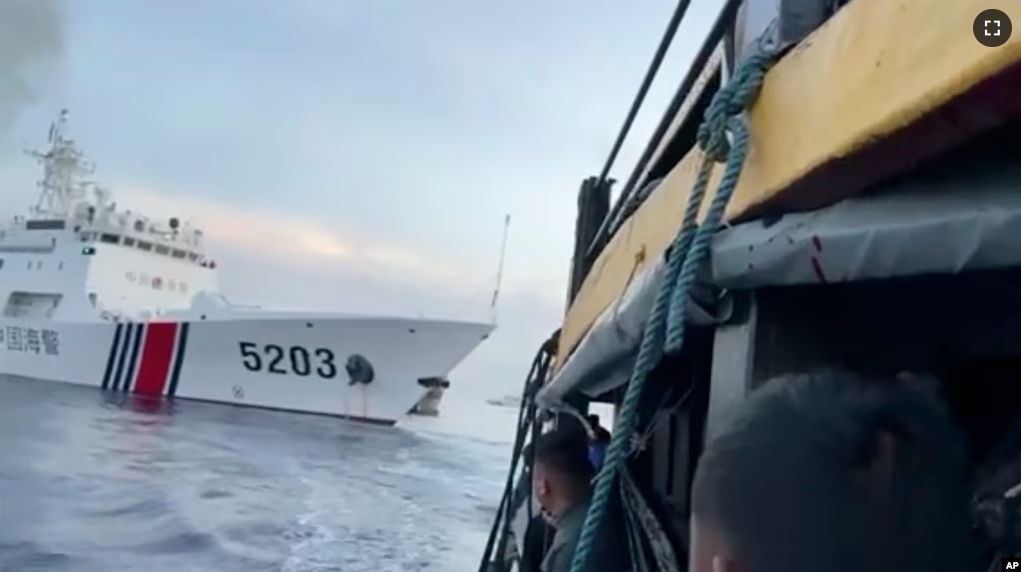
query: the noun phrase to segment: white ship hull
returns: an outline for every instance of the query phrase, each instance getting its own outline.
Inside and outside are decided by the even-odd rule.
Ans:
[[[435,320],[345,316],[298,317],[294,315],[268,313],[265,319],[251,313],[240,319],[188,320],[140,323],[76,322],[40,319],[0,318],[0,374],[96,387],[101,390],[154,398],[188,399],[334,416],[390,425],[405,416],[429,390],[418,382],[419,378],[444,377],[491,333],[493,325]],[[364,362],[352,374],[347,367],[350,356],[360,356],[371,365],[371,381],[366,381]]]

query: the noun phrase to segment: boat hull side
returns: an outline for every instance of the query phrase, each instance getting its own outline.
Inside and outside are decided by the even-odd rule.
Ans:
[[[404,417],[428,391],[416,382],[423,377],[444,377],[488,335],[493,327],[485,324],[380,318],[341,318],[337,319],[184,321],[137,323],[86,323],[0,319],[0,374],[97,387],[110,392],[157,398],[177,398],[336,416],[389,425]],[[353,378],[347,366],[353,355],[355,363]]]

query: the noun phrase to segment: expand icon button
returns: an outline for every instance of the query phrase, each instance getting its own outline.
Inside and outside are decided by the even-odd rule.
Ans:
[[[973,23],[973,32],[978,42],[987,47],[998,47],[1004,45],[1009,39],[1012,33],[1012,23],[1007,14],[1002,11],[994,9],[989,9],[981,12],[976,18]]]

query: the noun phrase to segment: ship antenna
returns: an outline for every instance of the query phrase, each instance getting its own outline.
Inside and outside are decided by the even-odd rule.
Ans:
[[[490,307],[491,313],[491,319],[494,325],[497,323],[497,313],[498,301],[501,288],[509,232],[511,216],[508,212],[505,217],[503,233],[494,289]]]
[[[43,178],[37,183],[40,193],[36,204],[32,211],[36,216],[43,216],[61,218],[67,215],[71,205],[74,201],[83,197],[87,186],[82,177],[93,172],[93,166],[85,162],[82,152],[77,149],[73,141],[65,136],[69,113],[66,109],[62,109],[56,121],[51,124],[47,138],[50,147],[46,152],[26,151],[27,154],[35,158],[43,167]]]

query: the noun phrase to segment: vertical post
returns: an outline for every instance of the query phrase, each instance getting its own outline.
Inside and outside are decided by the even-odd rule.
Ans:
[[[568,296],[568,306],[573,302],[580,288],[594,261],[595,256],[591,255],[589,247],[607,216],[610,208],[610,190],[615,181],[608,178],[602,185],[596,177],[589,177],[582,182],[578,195],[578,210],[575,228],[575,243],[572,257]]]
[[[503,273],[505,262],[507,244],[511,219],[509,212],[505,217],[503,233],[501,244],[499,259],[493,295],[491,301],[491,318],[494,325],[497,321],[497,306],[502,283]]]
[[[608,179],[601,183],[598,177],[589,177],[582,182],[578,195],[578,210],[575,228],[575,242],[571,265],[567,303],[568,309],[574,300],[594,262],[596,255],[591,255],[589,247],[607,216],[610,208],[610,190],[614,180]],[[560,415],[557,419],[557,428],[584,431],[577,419],[569,415]],[[567,399],[567,403],[583,414],[588,413],[588,399],[579,394]]]

